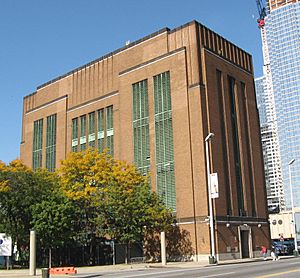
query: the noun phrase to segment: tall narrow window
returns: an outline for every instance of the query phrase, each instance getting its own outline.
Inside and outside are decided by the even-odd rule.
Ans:
[[[254,187],[253,176],[252,159],[250,141],[250,137],[248,115],[248,110],[246,94],[246,87],[245,83],[241,82],[241,90],[242,96],[241,94],[242,100],[242,106],[241,108],[243,112],[243,116],[244,122],[243,124],[245,132],[245,140],[247,152],[247,161],[249,169],[250,192],[251,205],[252,209],[251,214],[252,212],[252,216],[256,216],[256,207],[255,200]]]
[[[47,126],[46,131],[47,129],[46,138],[46,167],[49,171],[53,171],[55,170],[56,162],[56,130],[57,122],[56,124],[57,119],[56,114],[47,117]]]
[[[80,117],[80,149],[81,151],[86,149],[86,115],[84,115]]]
[[[114,152],[114,147],[113,140],[114,136],[113,121],[113,106],[110,106],[106,108],[106,145],[108,149],[109,154],[113,156]]]
[[[105,143],[104,140],[104,109],[100,109],[99,111],[98,109],[98,132],[97,136],[98,140],[98,148],[99,152],[103,152],[104,148],[105,145],[103,144]]]
[[[38,168],[42,167],[42,153],[43,133],[43,119],[39,119],[41,120],[34,121],[33,138],[33,155],[32,166],[33,170],[36,170]]]
[[[172,115],[171,99],[170,78],[170,72],[165,72],[154,77],[154,92],[155,124],[156,151],[157,191],[164,201],[166,205],[174,211],[176,210],[175,176],[174,169],[174,153],[173,138]]]
[[[235,93],[235,79],[231,77],[228,78],[230,107],[231,113],[231,119],[232,135],[233,143],[234,159],[235,163],[236,185],[237,191],[238,205],[239,215],[242,216],[244,215],[244,207],[243,188],[241,170],[240,149],[239,142],[238,137],[239,139],[238,130],[237,119]]]
[[[133,121],[134,143],[134,159],[135,163],[139,170],[143,174],[148,174],[150,170],[150,154],[149,131],[149,121],[148,100],[147,79],[132,85],[133,95]]]
[[[224,98],[223,79],[222,72],[218,70],[216,72],[217,79],[218,101],[218,108],[220,123],[220,128],[222,140],[222,147],[223,155],[222,159],[224,179],[225,195],[226,199],[227,211],[227,215],[231,215],[232,213],[231,194],[230,181],[229,176],[230,174],[228,162],[228,158],[227,137],[225,121],[225,113],[224,115],[225,107]]]
[[[90,147],[95,147],[95,112],[92,112],[88,114],[88,143]]]
[[[72,118],[72,152],[77,152],[78,150],[78,118],[74,118],[73,120]]]

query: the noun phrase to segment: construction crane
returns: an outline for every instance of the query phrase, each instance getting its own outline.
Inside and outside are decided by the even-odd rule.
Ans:
[[[268,42],[267,37],[267,33],[266,29],[270,28],[268,25],[268,19],[267,19],[269,12],[266,7],[265,3],[271,0],[256,0],[259,17],[257,20],[259,29],[261,34],[262,41],[263,59],[264,63],[263,70],[265,80],[264,89],[264,95],[266,107],[266,114],[268,121],[268,127],[265,131],[269,139],[263,139],[265,143],[268,147],[272,149],[272,155],[275,159],[272,168],[274,171],[275,176],[271,178],[276,182],[277,186],[275,187],[277,192],[276,197],[278,197],[279,203],[279,209],[282,210],[285,206],[284,195],[280,193],[283,192],[283,185],[281,181],[281,172],[279,163],[278,163],[280,155],[278,137],[278,132],[277,119],[275,105],[275,96],[273,86],[273,82],[271,70],[269,50]]]
[[[258,8],[259,18],[257,20],[259,24],[258,27],[261,28],[264,26],[264,19],[266,16],[267,15],[265,5],[263,4],[263,0],[256,0],[257,8]]]
[[[274,89],[271,88],[273,87],[272,82],[271,71],[270,67],[269,54],[267,40],[267,36],[265,28],[265,20],[267,16],[267,10],[266,12],[265,1],[267,0],[256,0],[257,7],[259,15],[259,16],[257,20],[258,24],[258,28],[260,29],[262,41],[262,46],[264,61],[264,74],[266,78],[267,87],[267,91],[270,92]]]
[[[259,19],[264,19],[266,15],[266,10],[265,5],[264,5],[262,0],[256,0],[256,2],[259,14]]]

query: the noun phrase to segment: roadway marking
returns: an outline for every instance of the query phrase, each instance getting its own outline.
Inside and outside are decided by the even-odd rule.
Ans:
[[[178,270],[173,270],[161,272],[143,273],[144,274],[138,273],[140,274],[135,274],[128,276],[122,276],[122,278],[138,277],[143,276],[151,276],[159,274],[167,274],[179,272],[184,272],[188,271],[190,272],[195,271],[200,269],[198,268],[194,268],[196,269],[190,269],[186,270],[182,269]],[[205,276],[200,276],[200,278],[205,278],[221,276],[226,275],[233,274],[236,272],[229,272],[227,273],[213,274]],[[201,269],[203,269],[202,267]]]
[[[145,276],[151,276],[159,274],[167,274],[179,272],[192,272],[200,269],[204,269],[202,267],[201,268],[197,268],[185,269],[184,268],[175,270],[156,272],[154,271],[150,273],[143,273],[135,274],[127,276],[122,276],[122,278],[138,277]]]
[[[230,274],[234,274],[236,272],[229,272],[227,273],[215,274],[204,276],[199,277],[199,278],[203,278],[214,277],[226,275]]]
[[[262,278],[275,277],[281,275],[283,275],[291,273],[300,272],[300,269],[296,269],[294,270],[283,272],[281,272],[270,274],[259,276],[255,277],[258,278]]]

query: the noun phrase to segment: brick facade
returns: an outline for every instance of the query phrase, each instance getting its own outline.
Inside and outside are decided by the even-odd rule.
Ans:
[[[59,167],[60,160],[65,158],[72,145],[72,119],[109,106],[113,106],[114,136],[114,157],[134,163],[133,147],[132,104],[132,84],[146,79],[148,84],[149,104],[150,171],[153,190],[156,190],[155,121],[154,117],[153,76],[169,71],[171,88],[176,198],[176,214],[179,226],[189,233],[196,259],[207,258],[210,251],[209,227],[207,223],[208,207],[205,150],[205,138],[210,131],[215,134],[210,146],[211,172],[218,172],[220,197],[214,200],[214,209],[216,221],[216,233],[217,253],[220,259],[257,256],[259,246],[269,244],[269,227],[267,219],[266,198],[258,114],[254,88],[252,58],[249,54],[199,23],[194,21],[172,30],[163,29],[70,72],[38,87],[36,92],[24,98],[21,158],[27,166],[32,166],[33,121],[57,113],[56,166]],[[239,158],[242,186],[241,193],[237,193],[236,154]],[[234,100],[230,99],[229,78],[234,81]],[[245,251],[242,247],[242,233],[245,229],[247,237]],[[243,211],[239,210],[238,194],[242,194]],[[42,155],[45,168],[45,146],[43,145]],[[43,141],[46,142],[46,128],[44,124]],[[235,109],[235,121],[232,118],[233,101]],[[238,144],[239,148],[238,155],[235,151],[234,144]],[[238,135],[238,141],[234,142],[234,134]]]

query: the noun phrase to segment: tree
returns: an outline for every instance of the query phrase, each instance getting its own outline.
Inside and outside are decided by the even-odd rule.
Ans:
[[[35,172],[28,168],[19,160],[15,160],[6,165],[2,163],[0,165],[0,190],[1,196],[0,200],[1,214],[1,225],[3,228],[5,233],[9,234],[17,245],[19,252],[21,247],[25,247],[28,246],[29,238],[29,232],[33,227],[33,207],[37,204],[49,199],[53,191],[58,185],[58,179],[56,175],[45,170],[39,170]]]
[[[56,247],[66,246],[71,241],[74,236],[74,228],[73,230],[74,222],[76,217],[75,210],[70,201],[65,197],[63,193],[59,191],[55,191],[49,198],[33,205],[32,208],[32,225],[37,234],[42,247],[49,250],[49,267],[51,267],[51,250]]]
[[[151,192],[148,182],[147,177],[142,176],[135,167],[124,162],[120,161],[116,161],[112,167],[112,178],[107,191],[104,197],[105,205],[105,210],[101,211],[106,215],[104,217],[107,221],[107,232],[113,239],[126,245],[126,261],[130,255],[130,245],[136,242],[140,242],[144,240],[145,233],[158,232],[165,229],[169,225],[172,223],[173,219],[171,212],[169,211],[154,192]]]
[[[173,219],[170,211],[166,208],[157,195],[150,190],[147,177],[142,176],[134,166],[122,161],[117,160],[106,154],[105,152],[100,154],[95,150],[88,149],[88,150],[81,152],[69,154],[66,160],[62,161],[62,165],[59,171],[61,176],[63,189],[69,198],[84,211],[84,217],[81,224],[86,233],[90,234],[90,243],[92,246],[95,236],[108,236],[113,239],[128,246],[132,243],[143,240],[145,228],[149,231],[157,231],[172,223]]]
[[[90,263],[93,264],[94,260],[93,252],[95,245],[97,236],[99,236],[98,227],[102,225],[100,222],[99,211],[103,206],[102,196],[105,192],[105,184],[107,184],[110,177],[110,169],[112,162],[112,158],[106,155],[106,153],[99,154],[96,150],[89,149],[85,151],[74,153],[69,153],[66,159],[61,162],[61,166],[58,171],[61,178],[61,188],[72,203],[77,208],[78,214],[78,220],[76,224],[77,238],[82,244],[88,244],[90,247]]]

